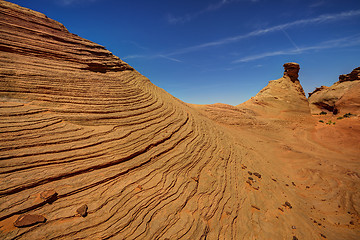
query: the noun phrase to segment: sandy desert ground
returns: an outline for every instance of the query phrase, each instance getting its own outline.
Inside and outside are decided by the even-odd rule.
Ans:
[[[237,106],[223,104],[199,105],[185,103],[154,85],[145,77],[101,46],[68,32],[64,26],[40,13],[0,0],[0,239],[260,239],[290,239],[294,240],[323,239],[360,239],[360,127],[358,101],[355,97],[342,98],[338,114],[314,115],[299,83],[291,68],[248,101]],[[348,109],[352,111],[350,117],[339,119]],[[359,93],[351,89],[353,96]]]

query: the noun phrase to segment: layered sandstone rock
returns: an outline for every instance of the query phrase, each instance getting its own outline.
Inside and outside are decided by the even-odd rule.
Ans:
[[[309,94],[309,101],[310,107],[312,114],[317,114],[323,111],[330,112],[335,114],[340,113],[360,113],[360,68],[356,68],[349,74],[339,76],[339,81],[328,87],[323,86],[323,87],[315,89],[315,91]]]
[[[299,82],[298,77],[300,75],[298,75],[300,68],[299,64],[298,63],[290,62],[288,63],[286,63],[282,66],[284,66],[284,77],[286,77],[286,76],[290,78],[292,82]]]
[[[298,63],[287,63],[283,65],[285,69],[283,77],[279,79],[270,81],[268,85],[264,88],[255,96],[250,99],[246,102],[237,106],[244,109],[250,109],[258,113],[258,114],[281,117],[289,117],[293,114],[300,116],[301,115],[310,115],[309,106],[302,87],[298,79],[298,73],[300,68]]]
[[[309,135],[286,128],[260,136],[258,132],[242,132],[220,125],[154,85],[146,78],[101,46],[70,33],[60,24],[42,14],[0,0],[0,239],[292,239],[317,239],[324,235],[330,240],[341,236],[347,239],[355,239],[359,234],[358,226],[357,165],[351,163],[357,154],[341,153],[327,149],[312,140],[299,141],[298,136]],[[302,99],[301,87],[287,76],[273,84],[257,98],[267,104],[267,99],[275,112],[306,112]],[[250,114],[256,119],[256,111],[239,111],[232,117]],[[329,164],[332,168],[320,169],[324,153]],[[232,107],[219,106],[229,111],[236,111]],[[351,220],[355,223],[353,227],[346,227]],[[315,219],[327,228],[314,224]],[[324,204],[324,199],[332,205]]]
[[[352,72],[348,74],[344,74],[339,76],[339,82],[353,81],[360,80],[360,67],[356,68],[352,71]]]

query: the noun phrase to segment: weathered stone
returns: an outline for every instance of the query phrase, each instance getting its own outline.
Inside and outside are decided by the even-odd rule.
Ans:
[[[285,206],[289,207],[291,210],[292,206],[289,202],[287,202],[286,200],[285,205]]]
[[[310,93],[308,93],[308,97],[312,97],[310,96],[317,92],[321,91],[325,89],[326,89],[330,88],[326,86],[322,86],[318,88],[314,88],[316,89],[312,92]]]
[[[309,104],[312,114],[318,114],[323,111],[327,111],[331,112],[335,114],[348,112],[355,113],[360,113],[360,66],[348,74],[344,74],[339,76],[339,81],[335,83],[330,87],[322,86],[320,88],[316,88],[312,93],[309,93]]]
[[[40,198],[45,202],[47,202],[51,203],[57,199],[57,196],[58,194],[55,190],[51,189],[53,190],[48,190],[44,191],[40,194]]]
[[[360,80],[360,67],[356,68],[350,73],[348,74],[343,74],[339,76],[339,82],[351,81]]]
[[[14,226],[17,227],[27,227],[32,226],[36,224],[45,222],[46,220],[45,216],[39,215],[23,214],[25,215],[20,215],[16,221],[14,222]]]
[[[298,63],[290,62],[288,63],[286,63],[282,66],[284,66],[284,77],[287,76],[291,79],[292,82],[299,81],[298,78],[299,75],[298,75],[300,68],[299,64]]]
[[[295,116],[297,119],[302,118],[302,119],[310,117],[310,111],[308,101],[305,95],[305,93],[298,79],[298,73],[300,68],[297,63],[284,63],[285,71],[283,77],[279,79],[270,81],[268,85],[261,90],[258,94],[242,104],[237,106],[241,109],[249,109],[255,112],[255,114],[266,116],[277,117],[282,116],[288,119],[293,119]]]
[[[85,204],[83,205],[75,211],[83,217],[86,217],[87,215],[88,206]]]
[[[261,178],[261,174],[256,172],[252,173],[255,174],[253,175],[259,178]]]

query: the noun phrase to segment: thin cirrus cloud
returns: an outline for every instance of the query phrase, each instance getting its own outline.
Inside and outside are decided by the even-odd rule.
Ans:
[[[98,1],[96,0],[59,0],[61,1],[57,1],[62,5],[67,6],[75,4],[87,2],[87,3],[92,2]]]
[[[326,23],[334,21],[339,21],[348,18],[354,17],[360,15],[360,10],[353,10],[334,14],[328,14],[317,16],[319,17],[297,20],[292,22],[286,23],[263,29],[257,30],[241,35],[225,38],[215,41],[205,43],[185,48],[174,51],[165,56],[172,56],[201,50],[207,48],[211,47],[224,45],[240,41],[247,38],[259,36],[279,31],[284,31],[284,30],[292,27],[303,26],[311,24],[317,24]]]
[[[173,57],[175,56],[198,51],[217,46],[225,45],[237,42],[248,38],[260,36],[275,32],[281,31],[288,37],[290,42],[294,45],[296,49],[284,52],[280,51],[269,53],[265,53],[261,55],[263,57],[280,55],[287,54],[295,54],[301,50],[294,42],[286,32],[285,30],[294,27],[304,26],[314,24],[322,24],[337,21],[339,21],[350,18],[360,16],[360,10],[352,10],[348,11],[339,13],[321,15],[317,17],[313,18],[302,19],[262,29],[253,31],[248,33],[231,37],[224,38],[216,41],[213,41],[197,45],[176,50],[169,53],[164,54],[156,54],[151,56],[141,55],[132,55],[124,57],[123,59],[146,58],[152,59],[157,58],[162,58],[170,60],[176,62],[183,62],[180,60]],[[257,56],[253,56],[254,59]],[[251,61],[250,57],[248,60]]]
[[[221,0],[221,1],[214,4],[211,4],[209,5],[205,8],[197,12],[190,14],[186,14],[182,16],[176,17],[171,14],[168,14],[167,19],[170,24],[172,24],[185,23],[190,21],[205,13],[217,10],[228,4],[241,1],[242,0]],[[256,2],[259,0],[248,0],[252,2]]]
[[[153,56],[149,55],[138,55],[134,54],[136,55],[129,55],[125,57],[121,58],[124,60],[135,59],[140,58],[153,59],[157,58],[161,58],[176,62],[182,62],[181,60],[171,57],[160,54],[152,55]]]
[[[336,39],[328,41],[322,42],[321,43],[316,45],[303,47],[299,47],[295,49],[279,50],[280,51],[267,52],[259,54],[247,56],[233,61],[232,63],[240,63],[253,61],[269,57],[277,56],[282,55],[293,55],[300,54],[313,51],[317,51],[325,49],[338,48],[348,47],[360,45],[360,35],[354,35],[356,36],[352,36],[344,38]]]

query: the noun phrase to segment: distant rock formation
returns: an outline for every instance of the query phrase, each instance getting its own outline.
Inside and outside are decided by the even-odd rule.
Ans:
[[[309,99],[310,109],[312,114],[317,114],[323,111],[330,112],[334,114],[340,113],[356,113],[360,112],[360,67],[353,70],[350,74],[344,74],[339,76],[339,81],[335,83],[330,87],[323,86],[315,89],[312,93],[309,93]]]
[[[300,67],[298,63],[290,62],[288,63],[286,63],[283,65],[285,70],[284,71],[284,77],[288,76],[291,80],[293,82],[299,82],[298,78],[298,74],[300,69]]]
[[[339,76],[339,82],[342,83],[340,82],[353,81],[360,80],[360,67],[357,67],[359,68],[355,68],[350,74],[344,74]]]
[[[264,88],[255,96],[250,99],[246,102],[242,104],[238,105],[238,107],[252,110],[260,114],[265,114],[271,116],[279,116],[285,115],[290,113],[303,114],[309,115],[310,112],[307,100],[303,89],[298,79],[300,66],[296,63],[291,62],[284,64],[284,74],[282,78],[275,80],[270,81],[268,85]]]

